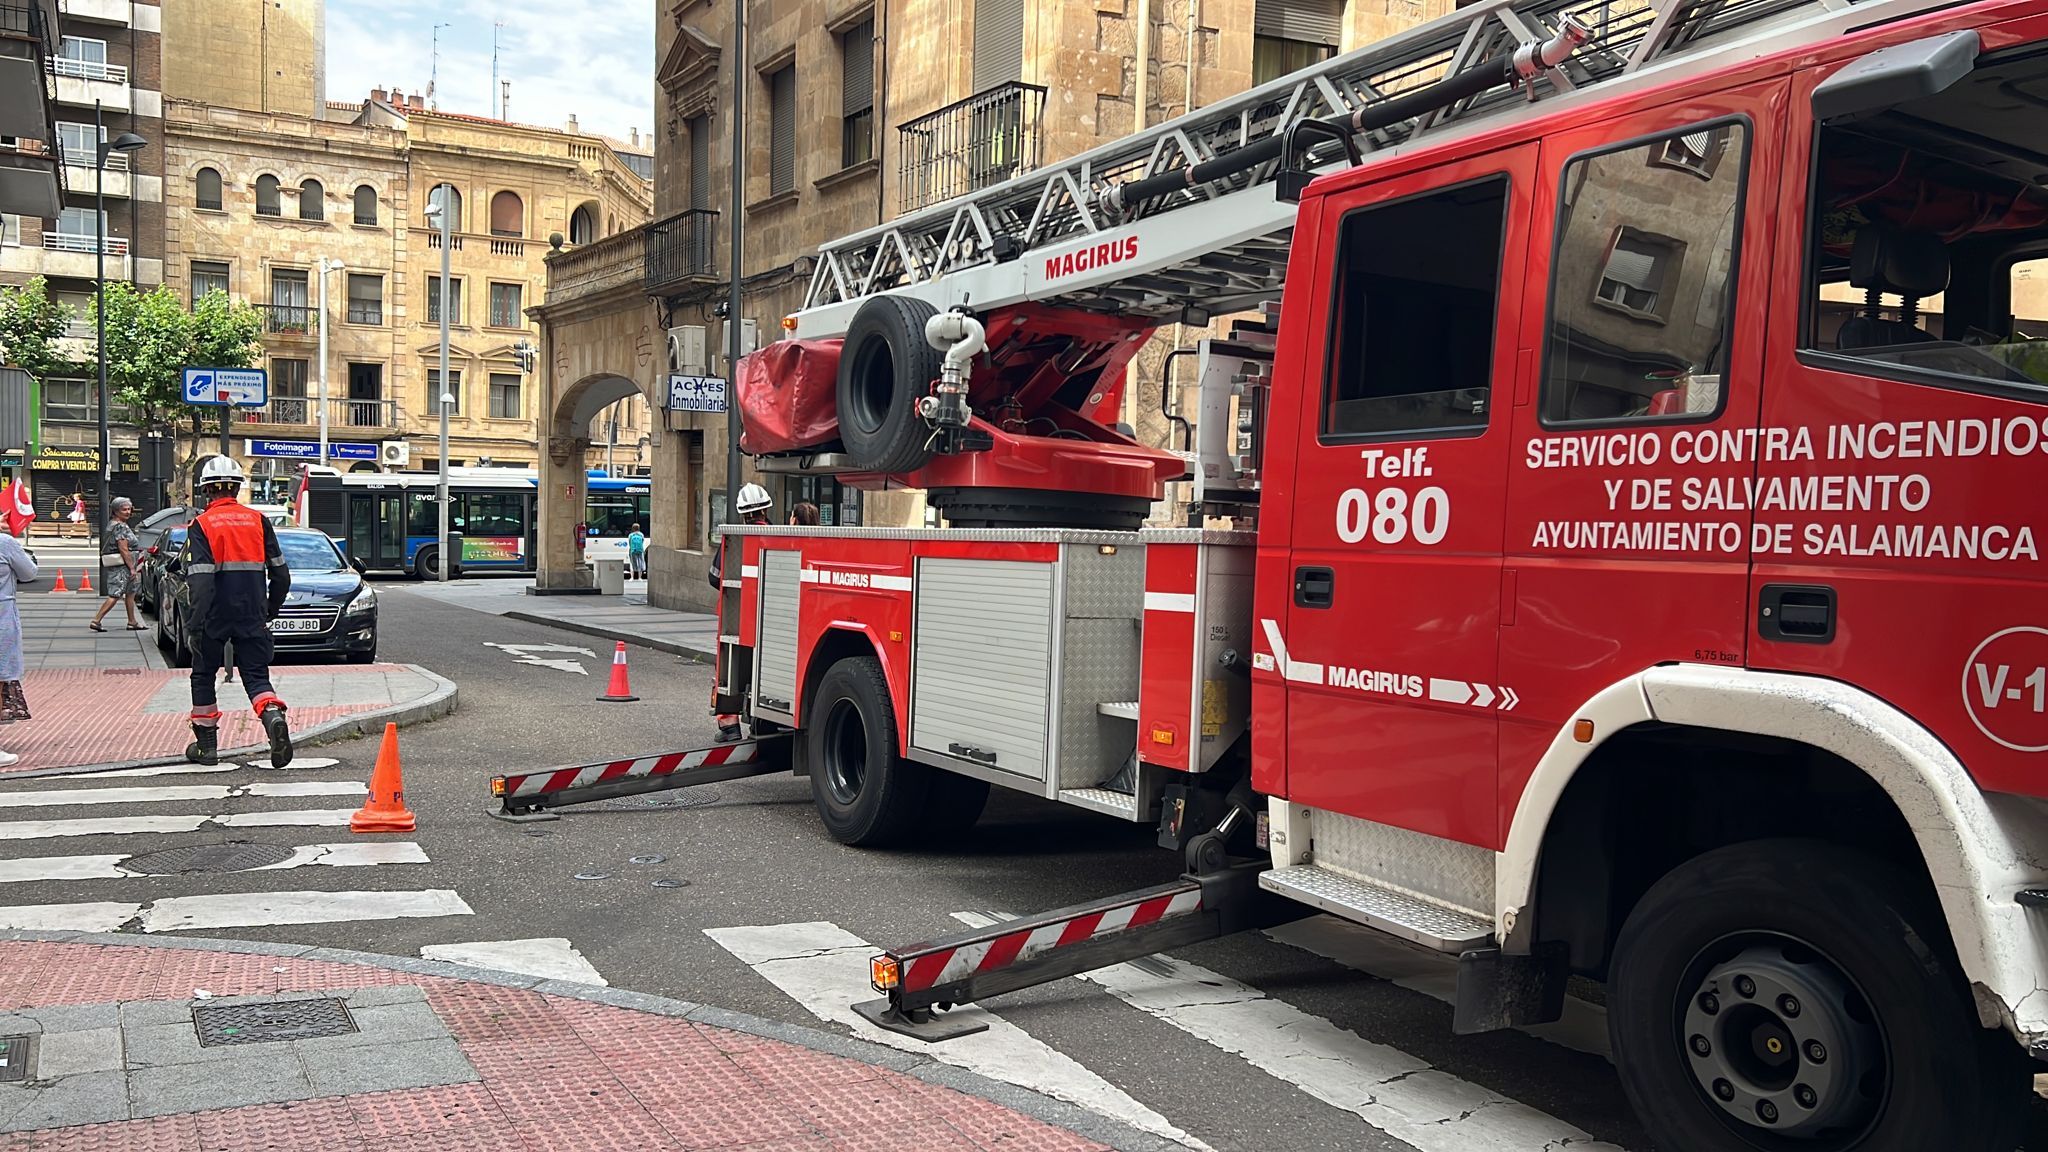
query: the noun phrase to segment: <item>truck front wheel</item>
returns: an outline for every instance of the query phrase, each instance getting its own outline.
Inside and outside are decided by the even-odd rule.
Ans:
[[[882,668],[873,657],[861,656],[843,659],[827,670],[807,708],[802,748],[816,807],[832,838],[849,845],[879,847],[902,842],[912,834],[924,812],[930,784],[931,769],[899,758],[893,707]]]
[[[2009,1038],[1981,1029],[1941,939],[1928,933],[1907,881],[1877,860],[1813,841],[1779,840],[1735,844],[1697,856],[1657,881],[1632,911],[1615,946],[1608,991],[1610,1033],[1617,1071],[1629,1098],[1659,1147],[1701,1152],[1911,1152],[1934,1148],[1973,1152],[2011,1149],[2028,1081],[2020,1050]]]

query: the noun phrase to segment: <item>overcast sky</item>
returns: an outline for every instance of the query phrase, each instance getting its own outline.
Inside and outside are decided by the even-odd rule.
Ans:
[[[561,128],[574,113],[584,129],[624,138],[636,127],[645,135],[653,130],[654,5],[630,0],[444,0],[435,4],[394,4],[386,0],[329,0],[327,15],[327,99],[358,102],[377,86],[422,92],[430,81],[433,25],[442,22],[437,100],[442,111],[492,116],[492,24],[498,20],[499,77],[511,80],[510,119],[521,122]]]

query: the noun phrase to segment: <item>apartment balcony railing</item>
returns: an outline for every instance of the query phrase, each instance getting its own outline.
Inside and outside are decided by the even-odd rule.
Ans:
[[[979,93],[899,126],[899,193],[905,213],[994,185],[1040,166],[1043,116],[1047,88],[1012,82]]]
[[[58,232],[50,232],[43,235],[43,246],[47,249],[58,251],[91,253],[101,251],[110,256],[125,256],[129,250],[128,238],[114,236],[98,237],[88,234],[77,234]]]
[[[296,428],[313,428],[318,426],[321,401],[316,397],[273,395],[265,406],[237,410],[237,422]],[[329,428],[391,429],[396,427],[395,401],[340,398],[331,397],[326,401]]]
[[[109,82],[125,86],[128,82],[129,72],[125,66],[61,57],[52,57],[48,62],[49,70],[55,75],[67,78]]]
[[[316,309],[307,305],[279,304],[258,304],[257,308],[263,317],[263,329],[265,333],[277,335],[309,335],[316,331],[319,317]]]
[[[646,289],[652,293],[674,288],[694,279],[716,279],[713,238],[720,213],[710,209],[691,209],[650,224],[644,228],[644,272]]]
[[[94,161],[93,150],[89,148],[74,150],[68,147],[62,147],[64,163],[68,166],[82,169],[89,173],[92,169]],[[118,172],[125,173],[130,170],[129,157],[127,153],[110,149],[106,158],[105,170],[110,173]]]

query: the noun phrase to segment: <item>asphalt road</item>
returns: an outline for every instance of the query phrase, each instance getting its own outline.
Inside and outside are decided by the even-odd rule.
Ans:
[[[142,902],[206,892],[453,890],[473,914],[306,925],[262,924],[205,930],[207,936],[313,943],[409,956],[432,944],[565,937],[612,985],[699,1001],[811,1026],[819,1019],[706,930],[828,922],[870,943],[909,943],[954,930],[954,911],[1036,911],[1175,878],[1177,859],[1153,845],[1151,830],[999,791],[978,828],[958,843],[905,852],[859,851],[834,844],[816,823],[806,782],[782,775],[594,804],[544,824],[510,824],[486,816],[488,777],[501,772],[700,746],[711,739],[707,668],[642,648],[629,653],[636,704],[597,704],[606,673],[603,645],[575,635],[436,602],[382,584],[383,658],[426,665],[461,685],[459,711],[401,736],[407,797],[420,822],[414,841],[430,862],[387,866],[73,880],[25,880],[0,886],[0,904]],[[1096,984],[1071,979],[990,1002],[997,1015],[1214,1149],[1543,1148],[1543,1135],[1502,1142],[1499,1128],[1402,1142],[1303,1087],[1317,1077],[1312,1051],[1304,1074],[1263,1071],[1231,1049],[1270,1048],[1266,1025],[1297,1040],[1329,1025],[1436,1070],[1388,1080],[1386,1106],[1400,1108],[1426,1088],[1444,1099],[1505,1095],[1543,1120],[1628,1149],[1649,1149],[1602,1057],[1519,1032],[1460,1038],[1450,1032],[1451,1008],[1429,990],[1445,970],[1439,958],[1395,952],[1398,964],[1341,964],[1304,948],[1252,935],[1186,948],[1173,956],[1258,990],[1249,1026],[1218,1041],[1189,1032],[1186,1014],[1141,1012]],[[106,835],[0,841],[0,858],[136,853],[181,843],[239,840],[292,845],[351,841],[345,827],[245,827],[172,835]],[[153,813],[354,807],[360,798],[239,796],[215,803],[66,804],[0,808],[0,821],[51,820]],[[366,779],[375,745],[364,741],[317,750],[344,762],[322,771],[128,779],[8,782],[0,801],[30,789]],[[586,646],[585,675],[523,663],[490,644]]]

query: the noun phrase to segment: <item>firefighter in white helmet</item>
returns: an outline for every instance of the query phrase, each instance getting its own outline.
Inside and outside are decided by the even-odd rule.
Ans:
[[[769,513],[772,508],[772,499],[764,487],[756,483],[748,483],[737,492],[736,507],[743,524],[760,526],[770,524]],[[742,735],[739,715],[716,712],[716,676],[713,680],[713,709],[718,725],[718,743],[738,742]],[[722,563],[725,549],[722,545],[715,549],[709,575],[710,584],[714,590],[722,590]]]
[[[197,483],[204,510],[189,526],[182,561],[191,597],[191,615],[185,629],[192,654],[191,678],[193,742],[186,751],[187,760],[208,765],[217,762],[220,712],[215,683],[229,641],[250,702],[269,739],[272,766],[284,767],[294,755],[283,702],[274,692],[268,672],[274,650],[269,624],[286,600],[291,578],[274,531],[267,518],[237,500],[246,477],[232,457],[214,456],[204,463]]]

